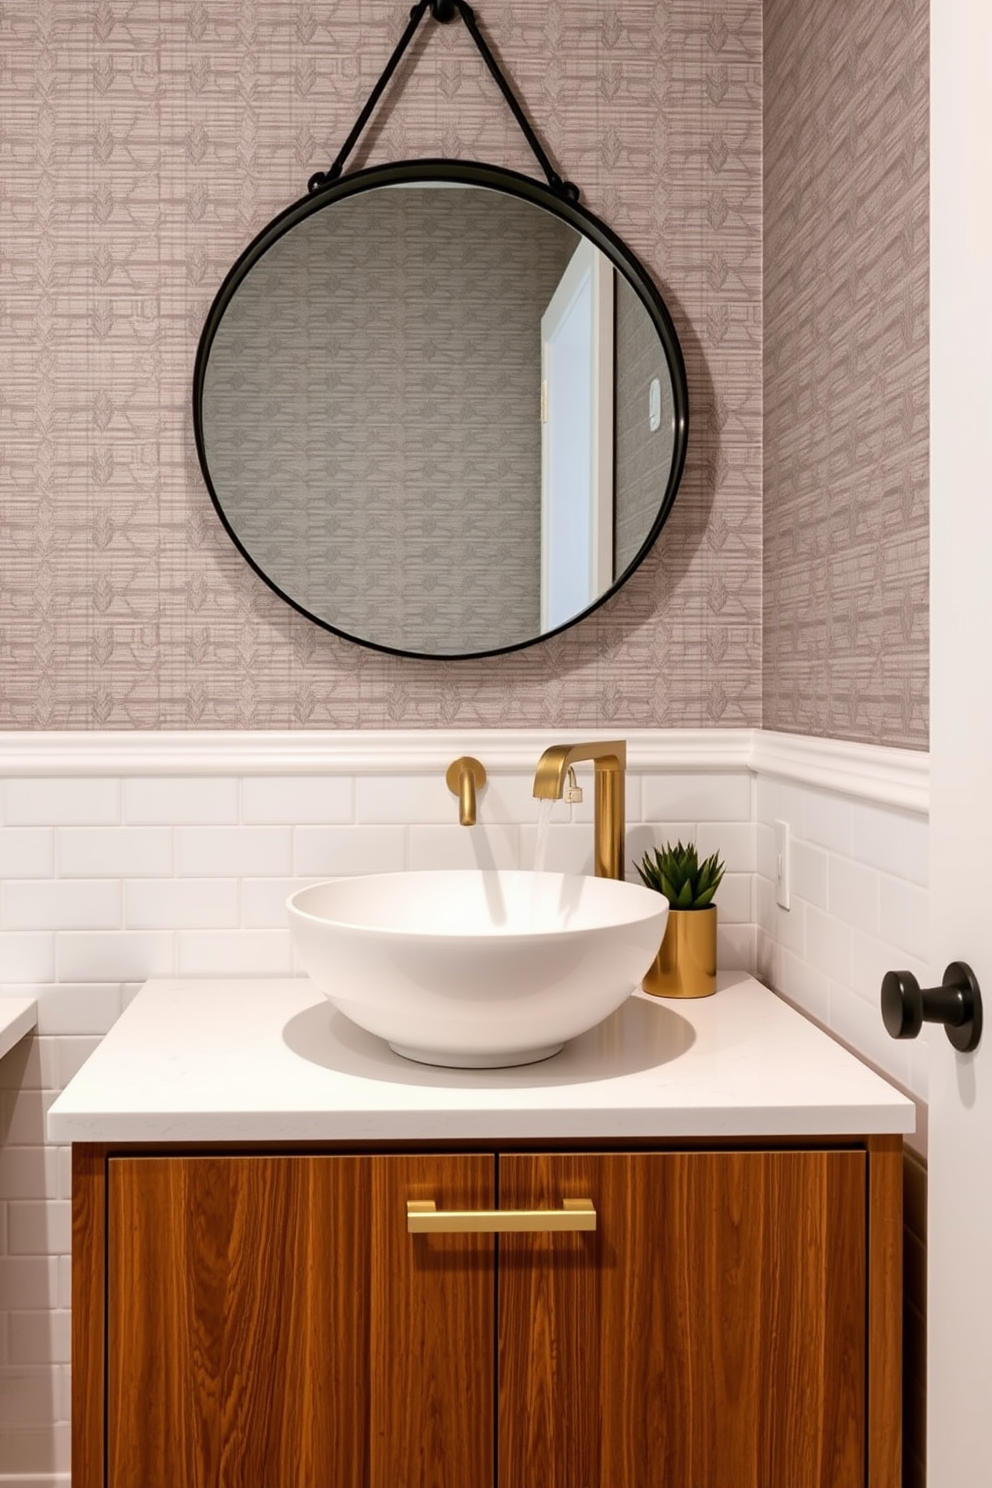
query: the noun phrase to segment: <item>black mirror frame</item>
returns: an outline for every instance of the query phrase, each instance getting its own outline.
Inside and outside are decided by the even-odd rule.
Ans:
[[[600,219],[565,194],[521,173],[475,161],[421,158],[361,169],[338,179],[291,204],[268,223],[241,254],[225,278],[209,310],[197,348],[193,379],[193,425],[199,465],[213,506],[232,543],[259,578],[286,604],[319,627],[348,641],[384,653],[418,660],[455,661],[479,659],[528,649],[579,624],[616,594],[641,564],[659,536],[674,503],[685,465],[689,416],[687,379],[682,351],[670,313],[646,269],[620,238]],[[308,216],[349,197],[372,189],[420,181],[448,181],[484,187],[530,202],[560,218],[598,247],[624,276],[649,313],[663,347],[672,380],[674,411],[674,446],[669,477],[654,522],[634,558],[601,596],[566,622],[525,641],[482,651],[438,654],[383,645],[345,631],[306,609],[282,590],[255,561],[234,530],[213,485],[206,454],[203,424],[203,392],[210,352],[219,326],[232,298],[252,268],[281,237]]]

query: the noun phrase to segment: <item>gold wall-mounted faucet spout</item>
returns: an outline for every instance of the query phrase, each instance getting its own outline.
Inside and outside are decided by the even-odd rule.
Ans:
[[[562,799],[569,767],[580,761],[592,761],[595,767],[594,871],[596,876],[624,879],[626,741],[609,741],[552,746],[544,751],[538,763],[532,792],[537,799]]]
[[[477,819],[477,792],[485,785],[487,777],[485,769],[478,759],[466,756],[454,760],[448,768],[445,779],[448,787],[459,799],[459,823],[464,826],[475,826]]]

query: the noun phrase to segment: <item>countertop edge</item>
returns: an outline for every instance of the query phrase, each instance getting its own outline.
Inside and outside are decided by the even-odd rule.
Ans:
[[[314,1113],[312,1119],[301,1121],[299,1113],[189,1113],[181,1119],[151,1113],[143,1118],[127,1113],[94,1113],[85,1117],[54,1114],[48,1120],[49,1139],[60,1144],[80,1142],[127,1146],[151,1143],[159,1145],[216,1144],[449,1142],[554,1141],[694,1140],[737,1141],[908,1135],[914,1130],[915,1110],[910,1102],[894,1107],[847,1107],[840,1116],[835,1108],[753,1110],[743,1116],[739,1108],[724,1110],[639,1111],[633,1110],[554,1113],[539,1110],[487,1113],[404,1111],[376,1113]]]
[[[37,1027],[37,1002],[31,999],[15,998],[0,998],[0,1058],[6,1055],[23,1038]]]

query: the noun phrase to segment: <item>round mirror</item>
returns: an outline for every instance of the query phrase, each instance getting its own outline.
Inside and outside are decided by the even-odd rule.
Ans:
[[[198,453],[210,495],[232,540],[265,582],[298,611],[337,634],[380,650],[422,657],[476,657],[518,649],[577,622],[617,589],[649,551],[674,501],[685,458],[688,392],[678,339],[663,300],[636,258],[600,220],[525,175],[463,162],[415,161],[361,171],[291,206],[264,229],[230,271],[211,309],[198,349],[194,380],[194,421]]]

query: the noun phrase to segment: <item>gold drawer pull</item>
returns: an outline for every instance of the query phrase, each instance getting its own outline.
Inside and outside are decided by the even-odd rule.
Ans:
[[[409,1233],[487,1233],[510,1232],[595,1231],[597,1227],[597,1215],[592,1201],[587,1198],[565,1199],[560,1210],[460,1210],[438,1211],[433,1200],[407,1200],[407,1229]]]

